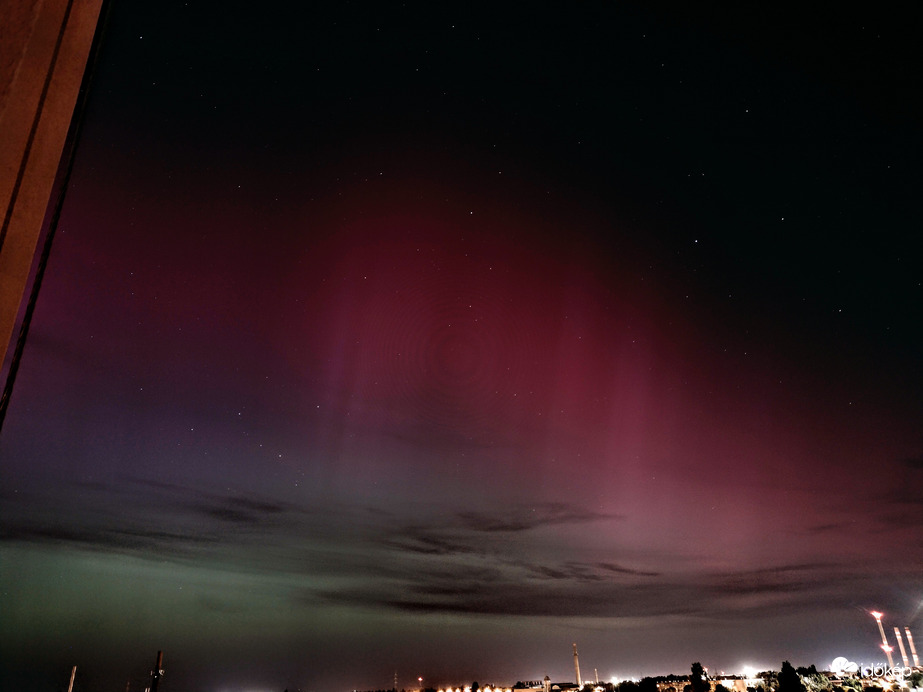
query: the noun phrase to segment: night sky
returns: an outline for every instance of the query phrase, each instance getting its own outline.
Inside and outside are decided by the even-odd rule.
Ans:
[[[923,642],[923,258],[921,63],[913,19],[879,6],[790,14],[766,4],[729,11],[638,3],[536,5],[177,2],[114,3],[57,236],[0,443],[0,689],[63,690],[75,664],[78,690],[142,690],[158,649],[165,651],[162,692],[369,689],[413,685],[573,678],[571,644],[577,641],[587,679],[688,672],[691,660],[721,670],[883,659],[871,610],[884,611],[886,631],[909,625]]]

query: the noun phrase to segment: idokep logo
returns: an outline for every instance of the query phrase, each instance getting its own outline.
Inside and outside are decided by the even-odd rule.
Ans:
[[[895,680],[901,680],[910,678],[915,669],[909,666],[897,666],[889,667],[882,664],[866,665],[861,663],[859,670],[862,678],[885,678]]]

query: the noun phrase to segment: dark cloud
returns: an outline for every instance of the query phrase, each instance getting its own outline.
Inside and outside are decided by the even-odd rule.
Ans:
[[[657,573],[639,571],[616,567],[603,563],[592,564],[588,563],[569,562],[553,566],[539,564],[523,565],[527,570],[542,577],[557,580],[573,580],[585,582],[598,582],[612,579],[613,574],[637,576],[657,576]]]
[[[232,503],[244,508],[249,511],[256,513],[261,513],[271,515],[279,514],[285,511],[288,506],[283,503],[251,498],[238,495],[227,499]]]
[[[209,516],[217,519],[234,523],[255,525],[261,520],[252,513],[232,507],[206,507],[201,510]]]
[[[438,584],[419,584],[414,587],[414,592],[422,596],[439,597],[453,597],[451,598],[474,596],[479,592],[481,585],[477,583],[472,583],[467,581],[463,578],[457,578]]]
[[[436,555],[443,556],[457,554],[469,554],[479,552],[477,549],[458,540],[448,538],[416,529],[411,529],[402,535],[392,535],[384,538],[380,541],[382,545],[400,550],[427,555]]]
[[[233,523],[255,525],[260,524],[268,519],[283,514],[288,508],[279,503],[275,503],[236,495],[218,499],[219,504],[208,504],[197,506],[198,510],[214,518]]]
[[[414,601],[406,599],[404,600],[390,600],[382,601],[378,605],[391,609],[401,611],[423,613],[455,614],[459,613],[472,614],[498,614],[511,615],[515,613],[502,612],[473,600],[447,602]]]
[[[547,578],[557,580],[566,580],[573,579],[574,575],[571,571],[558,569],[542,565],[537,565],[530,568],[534,573]]]
[[[850,526],[847,522],[829,522],[805,527],[804,532],[811,534],[818,534],[831,533],[842,530],[847,530]]]
[[[743,574],[760,575],[799,574],[824,570],[836,569],[838,566],[834,563],[800,563],[802,564],[782,565],[762,568],[745,572]]]
[[[460,563],[458,571],[444,570],[444,554],[419,555],[425,561],[391,561],[375,581],[361,587],[352,582],[347,589],[328,588],[312,594],[312,598],[370,608],[423,613],[460,613],[520,616],[581,617],[615,617],[696,616],[727,618],[767,616],[813,605],[840,604],[864,572],[859,568],[848,570],[835,563],[784,564],[754,570],[676,575],[666,579],[663,573],[625,568],[611,563],[553,562],[522,560],[487,551]]]
[[[660,576],[660,572],[645,571],[633,569],[611,563],[597,563],[597,567],[607,571],[622,574],[645,576],[652,576],[650,577]]]
[[[814,586],[816,582],[804,579],[775,579],[759,578],[752,575],[736,575],[717,581],[709,586],[715,593],[727,595],[756,594],[791,592],[803,591]]]
[[[526,519],[506,521],[504,512],[460,512],[413,525],[391,512],[370,506],[348,513],[331,507],[306,509],[280,501],[268,501],[254,494],[199,492],[192,488],[147,486],[164,491],[165,497],[146,497],[148,504],[128,501],[75,514],[66,528],[52,514],[19,516],[5,522],[0,539],[7,543],[58,544],[145,557],[186,561],[196,556],[210,564],[306,577],[324,576],[325,587],[303,589],[301,602],[347,603],[365,608],[425,613],[461,613],[527,616],[636,617],[691,615],[734,617],[776,613],[810,604],[841,603],[845,590],[864,578],[870,566],[821,561],[784,563],[751,570],[678,573],[644,568],[651,556],[636,555],[635,564],[567,558],[553,559],[522,535],[529,529],[616,519],[618,515],[588,511],[561,502],[509,510],[514,515],[524,512]],[[813,531],[821,534],[835,529],[818,526]],[[223,608],[218,602],[203,607]]]
[[[460,524],[465,528],[483,532],[522,532],[546,526],[587,523],[597,521],[622,519],[622,515],[588,511],[578,506],[561,503],[544,503],[532,506],[511,508],[501,512],[490,513],[480,512],[462,512],[457,515]]]
[[[505,534],[518,534],[539,528],[620,519],[620,515],[590,511],[562,503],[546,503],[528,507],[516,506],[492,512],[462,511],[426,526],[402,526],[399,521],[387,515],[378,515],[380,537],[376,540],[382,546],[418,554],[440,556],[487,554],[491,553],[493,536]],[[586,578],[595,578],[587,574]]]
[[[137,482],[119,490],[107,483],[78,483],[79,493],[66,488],[70,504],[68,515],[62,517],[56,509],[60,498],[55,493],[40,495],[20,493],[15,496],[16,501],[5,503],[0,540],[7,542],[68,545],[106,552],[131,553],[142,557],[147,556],[186,558],[205,547],[231,549],[250,540],[228,531],[228,527],[263,527],[269,520],[293,510],[284,504],[236,494],[203,493],[184,486],[154,482]],[[275,536],[284,535],[286,531],[281,529]],[[202,521],[201,516],[214,521]]]
[[[104,551],[125,552],[147,552],[159,554],[170,553],[178,554],[187,553],[192,546],[211,544],[217,542],[216,538],[199,534],[171,532],[140,528],[122,529],[93,526],[65,526],[35,523],[31,524],[21,523],[5,526],[0,532],[0,541],[14,543],[24,543],[41,544],[45,543],[68,544]]]
[[[392,589],[377,587],[365,589],[328,590],[319,595],[325,600],[376,608],[433,613],[468,613],[512,616],[571,617],[625,617],[667,615],[696,612],[706,609],[714,602],[699,592],[699,598],[689,598],[689,589],[676,584],[661,587],[624,589],[616,585],[570,578],[558,574],[552,579],[516,579],[514,573],[505,572],[488,580],[469,580],[456,592],[426,583],[394,584]]]

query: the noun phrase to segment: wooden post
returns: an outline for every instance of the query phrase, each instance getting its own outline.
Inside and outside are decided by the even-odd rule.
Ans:
[[[156,692],[161,678],[164,672],[162,668],[163,655],[163,651],[158,651],[157,656],[155,669],[152,671],[150,692]]]

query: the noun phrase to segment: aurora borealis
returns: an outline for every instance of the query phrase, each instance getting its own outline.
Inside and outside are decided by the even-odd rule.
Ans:
[[[920,629],[923,598],[923,383],[921,379],[920,154],[919,62],[904,18],[867,8],[871,16],[694,11],[619,3],[552,9],[331,4],[316,8],[166,2],[151,6],[114,2],[70,190],[0,445],[0,644],[2,689],[59,689],[78,664],[78,690],[141,689],[157,649],[165,651],[163,691],[267,689],[348,690],[410,685],[572,677],[570,645],[579,642],[582,665],[604,677],[683,672],[697,659],[715,671],[881,658],[870,610],[885,611],[888,624]]]

